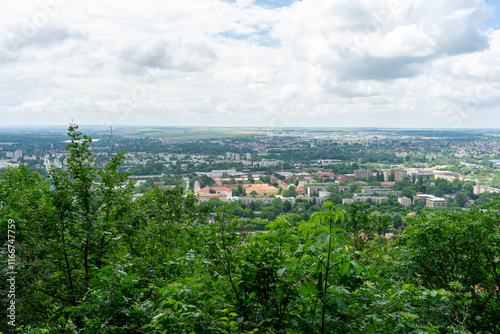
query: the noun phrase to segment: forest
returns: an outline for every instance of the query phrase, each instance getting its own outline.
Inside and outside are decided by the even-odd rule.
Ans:
[[[214,208],[198,202],[193,195],[183,196],[183,188],[155,188],[136,200],[132,200],[133,186],[126,173],[120,173],[124,153],[114,155],[102,170],[96,167],[95,158],[89,147],[93,139],[81,133],[75,124],[67,130],[71,141],[66,148],[68,156],[68,170],[54,169],[48,172],[48,180],[24,166],[0,173],[0,238],[1,244],[0,333],[359,333],[500,333],[500,201],[495,199],[469,209],[446,212],[434,217],[420,214],[394,238],[388,240],[382,233],[389,222],[356,205],[344,210],[328,201],[305,220],[288,219],[286,215],[270,220],[263,231],[245,228],[229,204]]]

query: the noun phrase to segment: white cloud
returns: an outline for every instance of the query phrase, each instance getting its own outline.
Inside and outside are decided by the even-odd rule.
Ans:
[[[415,25],[410,25],[408,26],[403,26],[397,27],[393,30],[380,38],[378,45],[374,45],[372,52],[374,56],[395,58],[393,57],[423,57],[432,55],[436,42]]]
[[[84,124],[116,123],[121,124],[255,126],[476,126],[491,126],[491,120],[484,120],[500,102],[500,31],[484,28],[485,21],[495,13],[483,0],[380,0],[303,0],[281,7],[271,2],[250,0],[231,2],[220,0],[161,1],[107,1],[41,0],[41,3],[9,1],[1,4],[0,36],[0,117],[3,125],[28,123],[65,124],[72,118]]]

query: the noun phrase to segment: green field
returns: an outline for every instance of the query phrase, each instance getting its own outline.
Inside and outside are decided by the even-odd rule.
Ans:
[[[155,138],[167,141],[185,141],[207,139],[234,138],[244,137],[249,135],[253,135],[261,133],[259,131],[243,129],[222,129],[200,128],[196,129],[190,128],[180,128],[176,129],[170,128],[166,129],[156,128],[142,128],[138,129],[125,129],[116,134],[118,134],[124,137],[146,137]]]

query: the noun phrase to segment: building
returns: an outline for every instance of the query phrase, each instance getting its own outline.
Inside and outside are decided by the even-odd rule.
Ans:
[[[394,233],[385,233],[385,237],[388,241],[389,240],[394,237]]]
[[[410,198],[404,197],[399,197],[398,200],[399,203],[404,206],[410,206],[412,204],[412,200]]]
[[[304,187],[308,185],[309,183],[309,181],[303,180],[300,181],[299,180],[297,185],[300,187]]]
[[[247,195],[249,195],[254,191],[260,196],[268,196],[277,195],[279,189],[275,187],[267,184],[254,184],[249,187],[246,190]]]
[[[240,154],[231,152],[226,152],[225,155],[226,159],[229,160],[239,161],[240,159]]]
[[[254,166],[261,166],[266,167],[273,166],[277,166],[284,163],[280,160],[269,160],[263,159],[263,160],[256,162],[253,163]]]
[[[226,187],[206,187],[202,188],[196,192],[197,196],[202,197],[219,197],[232,198],[232,192],[230,188]],[[224,195],[222,196],[215,196],[217,195]]]
[[[402,181],[404,177],[405,176],[407,175],[407,171],[403,169],[399,169],[401,170],[393,170],[394,178],[395,181]]]
[[[419,172],[418,170],[416,174],[418,178],[418,176],[422,176],[433,177],[434,175],[434,171],[430,170],[419,170]]]
[[[342,183],[351,182],[354,180],[351,178],[349,178],[345,176],[341,175],[342,176],[338,176],[338,177],[335,181],[335,183],[339,184]]]
[[[294,173],[296,174],[291,174],[286,176],[286,179],[296,179],[311,180],[313,179],[313,175],[308,173]]]
[[[12,158],[13,160],[17,160],[23,157],[23,153],[21,149],[19,149],[13,152],[6,152],[6,156]]]
[[[261,201],[265,204],[268,204],[272,202],[275,198],[265,197],[250,197],[246,196],[248,197],[239,197],[238,200],[240,200],[243,204],[248,205],[252,202],[255,201]],[[295,202],[295,198],[291,197],[292,198],[280,198],[284,201],[288,201],[293,205]]]
[[[357,202],[361,202],[370,201],[379,204],[388,199],[387,197],[383,197],[365,196],[355,196],[352,198],[348,198],[342,199],[342,204],[349,204]]]
[[[395,183],[396,182],[381,182],[381,186],[393,186]]]
[[[208,193],[210,194],[197,194],[197,199],[198,197],[199,202],[205,202],[211,199],[212,198],[217,198],[222,201],[229,201],[230,199],[225,194],[217,193],[211,194],[213,193]]]
[[[2,169],[10,167],[14,168],[19,167],[19,164],[17,163],[13,163],[9,161],[0,161],[0,169]]]
[[[312,195],[316,192],[322,193],[320,192],[327,192],[328,190],[328,186],[324,186],[314,185],[313,186],[309,186],[307,189],[307,195],[310,196],[314,196]]]
[[[417,195],[413,197],[413,202],[414,204],[416,200],[418,200],[422,201],[423,205],[427,205],[427,200],[432,197],[434,197],[433,195],[425,194],[417,194]]]
[[[486,192],[495,193],[499,193],[500,191],[500,189],[484,185],[474,185],[473,189],[473,193],[476,194],[480,194]]]
[[[195,180],[194,184],[193,185],[193,186],[195,193],[198,192],[201,188],[199,180]]]
[[[359,169],[354,171],[354,177],[357,178],[368,178],[372,176],[373,176],[373,174],[372,170],[367,170]]]
[[[446,199],[427,194],[419,194],[413,197],[414,204],[417,199],[422,201],[423,205],[430,207],[445,207],[446,205]]]
[[[340,162],[343,160],[331,159],[322,159],[317,161],[318,164],[324,165]]]
[[[206,175],[213,178],[214,177],[222,177],[222,175],[226,173],[231,176],[234,175],[238,174],[237,173],[235,169],[232,169],[228,170],[213,170],[211,171],[213,172],[209,173],[198,172],[197,175],[202,176],[202,175]]]
[[[401,169],[396,169],[398,170],[394,170],[384,171],[384,181],[391,181],[389,180],[398,181],[402,181],[404,176],[408,175],[407,174],[407,170]]]
[[[446,200],[443,198],[436,197],[432,196],[432,197],[428,199],[426,205],[430,207],[445,207],[446,205]]]
[[[459,174],[453,173],[435,173],[434,176],[437,180],[437,178],[442,178],[447,180],[451,182],[455,179],[458,178],[459,178]]]
[[[331,192],[327,191],[319,191],[319,196],[320,198],[324,198],[327,197],[331,195]]]
[[[290,185],[283,181],[272,175],[271,176],[271,183],[275,182],[278,183],[278,187],[284,189],[288,189]]]
[[[330,172],[328,172],[318,171],[316,174],[321,177],[335,178],[336,175],[334,173]]]
[[[373,194],[377,193],[378,194],[387,196],[391,195],[395,195],[399,197],[401,195],[402,191],[393,190],[387,187],[370,186],[366,186],[362,188],[362,193],[365,194]]]

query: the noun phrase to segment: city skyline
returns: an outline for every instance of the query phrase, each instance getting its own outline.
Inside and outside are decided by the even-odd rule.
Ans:
[[[498,83],[500,68],[500,30],[497,1],[388,1],[351,3],[343,0],[264,1],[260,0],[222,1],[194,0],[188,3],[143,1],[139,4],[131,1],[101,3],[96,1],[46,0],[36,3],[3,3],[0,48],[0,126],[65,125],[73,119],[80,125],[90,124],[104,127],[130,125],[235,127],[319,127],[444,128],[495,128],[500,116],[496,113],[500,98]]]

